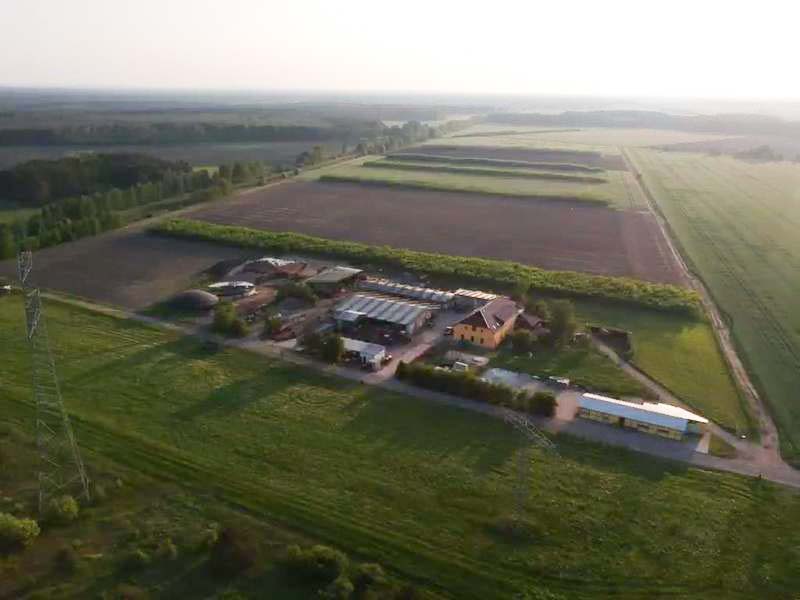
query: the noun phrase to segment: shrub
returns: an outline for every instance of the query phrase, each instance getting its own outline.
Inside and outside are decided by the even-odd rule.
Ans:
[[[321,358],[327,362],[333,364],[340,361],[344,353],[344,343],[341,336],[334,334],[330,334],[323,337],[320,350]]]
[[[123,563],[123,567],[128,570],[135,571],[142,570],[151,564],[152,560],[151,555],[141,548],[137,548],[130,552],[125,559]]]
[[[554,416],[557,406],[556,395],[549,391],[538,391],[531,397],[530,404],[530,410],[533,414],[541,416],[550,417]]]
[[[536,338],[532,335],[530,331],[524,330],[516,330],[510,336],[512,352],[515,354],[524,354],[533,350],[536,343]]]
[[[156,555],[159,559],[168,561],[175,560],[178,556],[178,549],[171,538],[167,537],[160,542],[156,551]]]
[[[290,282],[280,288],[277,295],[277,302],[288,297],[294,297],[312,304],[315,304],[319,299],[311,287],[304,283]]]
[[[376,563],[361,563],[354,568],[353,579],[356,590],[362,592],[370,588],[386,584],[386,575],[381,565]]]
[[[70,575],[76,573],[79,569],[81,564],[79,556],[71,546],[65,546],[59,550],[55,556],[55,566],[58,571],[64,574]]]
[[[214,312],[214,319],[212,325],[212,330],[217,333],[224,335],[236,337],[242,337],[246,336],[248,332],[248,328],[245,322],[237,316],[235,308],[233,304],[227,301],[223,301],[216,305]]]
[[[471,398],[479,401],[508,406],[511,405],[515,393],[511,388],[483,381],[470,372],[458,372],[437,370],[428,365],[412,363],[404,366],[402,370],[398,369],[396,375],[401,379],[428,389]]]
[[[351,581],[345,575],[340,575],[320,592],[320,596],[326,599],[333,600],[348,600],[352,595],[354,591],[354,587]]]
[[[296,545],[288,547],[287,554],[287,566],[299,576],[305,579],[326,582],[332,581],[344,572],[347,567],[348,561],[346,555],[339,551],[323,545],[316,545],[304,550]]]
[[[79,506],[74,497],[68,495],[64,495],[50,500],[48,507],[47,516],[49,521],[54,523],[65,524],[76,520],[79,514]]]
[[[32,519],[22,518],[18,518],[10,514],[4,513],[0,513],[0,547],[11,549],[30,546],[40,533],[40,529],[36,521]]]
[[[242,529],[227,527],[221,531],[217,540],[212,549],[209,564],[212,571],[220,576],[234,576],[246,570],[255,564],[258,552],[255,542],[250,533]]]

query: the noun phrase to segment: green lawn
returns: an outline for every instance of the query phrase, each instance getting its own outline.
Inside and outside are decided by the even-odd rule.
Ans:
[[[616,597],[640,598],[751,597],[789,598],[800,589],[800,497],[769,484],[730,475],[705,472],[616,449],[558,437],[560,456],[536,457],[525,521],[529,536],[523,540],[508,540],[495,527],[513,506],[514,460],[522,442],[500,421],[300,370],[254,354],[228,350],[215,352],[194,341],[138,324],[48,302],[45,309],[65,392],[78,438],[90,457],[97,456],[150,476],[229,501],[253,518],[277,524],[336,545],[355,557],[382,562],[393,573],[452,599],[507,599],[526,588],[537,598]],[[1,418],[32,418],[28,404],[29,382],[19,299],[0,299]],[[266,587],[251,596],[263,597]]]
[[[705,282],[718,305],[729,321],[742,358],[770,407],[780,432],[782,454],[789,459],[800,460],[800,405],[797,401],[797,391],[800,387],[800,313],[797,309],[800,288],[800,165],[782,162],[756,164],[727,157],[712,157],[696,154],[661,152],[639,149],[631,154],[693,268]]]
[[[424,170],[401,170],[390,168],[370,168],[359,166],[344,166],[324,174],[322,181],[351,181],[356,182],[443,191],[455,191],[517,197],[536,197],[582,201],[589,203],[628,206],[628,195],[622,173],[606,174],[608,181],[604,183],[587,183],[546,179],[525,179],[514,176],[474,175],[466,171],[456,173]]]
[[[647,395],[645,388],[635,380],[631,378],[608,358],[590,347],[572,347],[561,350],[556,350],[542,346],[533,352],[530,358],[526,355],[514,355],[507,349],[501,350],[492,358],[490,366],[534,375],[567,377],[574,383],[595,392],[609,394],[616,397],[629,396],[643,397]]]
[[[711,327],[707,322],[684,318],[678,315],[662,315],[652,311],[632,310],[611,305],[578,301],[575,306],[580,321],[620,328],[632,332],[633,354],[633,363],[670,390],[689,405],[720,425],[732,431],[749,432],[751,425],[745,406],[721,354]]]

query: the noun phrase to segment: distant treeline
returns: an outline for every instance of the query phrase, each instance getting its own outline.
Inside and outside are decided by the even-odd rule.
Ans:
[[[191,171],[189,164],[184,162],[172,162],[141,154],[87,154],[79,156],[54,160],[35,160],[22,163],[10,169],[0,171],[0,199],[13,201],[21,205],[39,205],[65,198],[93,194],[114,188],[123,189],[147,183],[159,183],[168,178],[182,177]]]
[[[699,298],[695,292],[678,286],[650,283],[632,279],[591,275],[565,271],[548,271],[514,262],[454,256],[328,239],[288,232],[281,233],[181,219],[173,219],[154,226],[153,231],[171,236],[212,241],[239,246],[256,248],[280,254],[300,253],[345,259],[361,264],[387,265],[405,270],[437,276],[452,277],[480,286],[484,285],[501,289],[513,289],[524,286],[535,291],[574,297],[597,298],[664,311],[675,312],[696,317],[701,314]]]
[[[258,162],[244,163],[238,162],[231,165],[220,165],[212,175],[207,169],[191,171],[165,171],[160,181],[140,183],[123,189],[113,188],[85,195],[61,199],[42,206],[39,212],[25,219],[21,218],[7,224],[0,224],[0,259],[13,257],[20,248],[37,249],[56,245],[121,227],[131,221],[146,217],[152,206],[171,210],[223,197],[230,193],[234,184],[266,181],[270,176],[269,168]]]
[[[0,146],[19,145],[151,145],[198,143],[308,141],[316,141],[368,138],[377,137],[385,127],[379,122],[368,122],[338,126],[256,125],[209,123],[191,123],[153,122],[149,123],[130,123],[79,125],[58,127],[0,129]]]
[[[705,115],[677,115],[654,111],[620,110],[607,111],[568,111],[558,114],[534,113],[494,113],[487,116],[485,121],[503,124],[523,126],[580,127],[653,128],[709,133],[718,133],[736,135],[776,135],[786,137],[800,137],[800,121],[788,121],[775,117],[761,115],[733,114]]]

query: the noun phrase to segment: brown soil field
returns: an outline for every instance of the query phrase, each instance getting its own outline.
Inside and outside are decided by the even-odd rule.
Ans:
[[[381,188],[340,183],[334,184],[304,182],[284,185],[252,193],[233,200],[189,211],[185,217],[219,223],[276,231],[289,231],[329,238],[449,254],[511,260],[552,270],[571,270],[603,275],[626,276],[655,282],[684,284],[680,269],[674,261],[653,215],[646,211],[621,211],[565,201],[554,202],[446,192]]]
[[[564,150],[545,148],[507,147],[497,146],[437,145],[422,145],[400,152],[394,153],[394,155],[407,153],[440,155],[462,158],[481,158],[535,162],[550,162],[576,164],[613,170],[628,170],[622,156],[590,151]]]
[[[246,251],[214,244],[172,239],[148,234],[140,228],[128,228],[41,250],[34,254],[34,278],[36,283],[43,288],[91,299],[99,302],[132,310],[139,310],[189,287],[193,278],[209,267],[222,260],[241,257]],[[0,274],[16,281],[16,263],[12,260],[0,261]]]

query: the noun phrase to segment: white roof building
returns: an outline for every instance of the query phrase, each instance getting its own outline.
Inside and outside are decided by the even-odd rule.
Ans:
[[[659,427],[663,427],[684,433],[689,432],[689,424],[705,424],[709,423],[708,419],[677,406],[661,403],[651,403],[647,402],[639,403],[619,400],[591,393],[583,393],[579,399],[579,408],[590,410]]]

